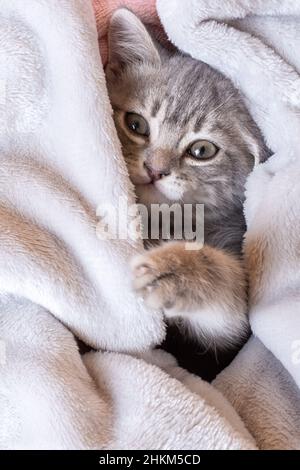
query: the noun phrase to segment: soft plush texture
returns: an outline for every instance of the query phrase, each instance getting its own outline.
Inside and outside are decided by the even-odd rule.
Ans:
[[[121,448],[198,449],[300,448],[300,425],[299,363],[295,354],[299,335],[297,250],[299,228],[298,179],[299,74],[300,65],[288,44],[299,45],[299,2],[282,1],[222,1],[222,19],[218,2],[192,1],[158,1],[158,13],[171,40],[183,50],[210,63],[232,78],[245,94],[249,105],[275,155],[267,164],[257,168],[249,181],[246,214],[249,227],[245,248],[248,264],[255,274],[251,279],[251,325],[259,340],[252,338],[229,367],[210,385],[179,368],[171,355],[149,349],[161,341],[165,334],[162,313],[146,310],[131,292],[128,262],[132,255],[143,250],[139,240],[99,240],[96,235],[97,205],[105,203],[117,204],[121,195],[134,202],[133,188],[130,184],[113,123],[97,41],[98,37],[91,2],[86,0],[27,0],[26,10],[23,0],[2,0],[0,7],[0,77],[1,81],[0,190],[0,449],[81,449]],[[102,351],[79,355],[74,335]],[[278,18],[263,18],[268,13],[282,15]],[[276,45],[279,26],[281,30],[280,44]],[[251,19],[253,12],[263,16]],[[222,23],[231,22],[233,29]]]

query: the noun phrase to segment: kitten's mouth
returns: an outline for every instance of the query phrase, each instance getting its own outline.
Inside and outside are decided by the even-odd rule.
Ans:
[[[157,181],[153,179],[153,180],[148,181],[146,182],[140,183],[136,183],[136,186],[142,186],[151,188],[152,187],[157,187]]]
[[[135,176],[131,176],[131,180],[134,185],[137,186],[154,186],[156,187],[158,182],[162,180],[161,179],[151,175],[133,175]]]
[[[155,185],[155,181],[156,182],[153,178],[152,180],[149,176],[149,178],[140,178],[132,179],[133,184],[135,184],[137,186],[146,186]]]
[[[150,177],[138,176],[130,176],[130,178],[132,182],[135,186],[144,186],[152,184],[152,180]]]
[[[152,197],[161,199],[161,197],[164,197],[164,192],[162,187],[161,186],[161,179],[153,178],[150,177],[152,176],[141,175],[143,176],[138,176],[134,178],[131,178],[131,180],[134,185],[136,189],[136,193],[139,194],[147,194]]]

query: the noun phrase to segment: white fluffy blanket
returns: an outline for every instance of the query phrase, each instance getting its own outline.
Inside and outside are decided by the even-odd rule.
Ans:
[[[26,0],[26,9],[23,0],[1,0],[0,7],[0,373],[0,449],[81,449],[121,448],[168,449],[221,449],[300,448],[300,387],[299,248],[300,208],[299,202],[300,92],[299,23],[300,5],[298,1],[210,1],[176,0],[158,1],[158,11],[170,39],[181,49],[213,65],[232,78],[245,94],[250,108],[276,155],[267,163],[257,168],[249,181],[246,214],[249,227],[245,248],[251,276],[251,324],[257,339],[252,338],[231,365],[210,385],[180,369],[172,357],[149,349],[165,336],[162,314],[144,309],[131,292],[128,265],[130,257],[143,249],[139,240],[99,240],[96,235],[97,205],[106,203],[117,204],[120,196],[134,200],[113,122],[98,49],[95,23],[90,0]],[[92,346],[103,351],[79,356],[74,334]]]

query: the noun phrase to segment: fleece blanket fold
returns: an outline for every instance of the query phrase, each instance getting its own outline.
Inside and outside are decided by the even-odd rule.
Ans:
[[[257,339],[252,338],[231,365],[210,385],[179,368],[172,356],[152,348],[164,339],[165,329],[161,312],[147,310],[132,294],[128,269],[129,258],[144,249],[139,239],[102,239],[96,234],[101,206],[117,207],[121,198],[134,203],[134,192],[129,180],[112,118],[98,43],[107,26],[98,9],[94,15],[91,0],[27,0],[25,9],[23,0],[1,0],[0,8],[0,329],[0,449],[223,449],[300,448],[299,337],[297,248],[299,217],[298,199],[299,105],[299,63],[288,44],[299,45],[299,3],[286,1],[221,2],[201,2],[158,1],[157,11],[170,40],[183,51],[216,67],[229,76],[242,91],[274,154],[269,162],[255,170],[248,184],[246,211],[248,225],[245,252],[250,272],[251,303],[250,320]],[[74,335],[98,350],[80,357]],[[106,2],[93,2],[107,13]],[[152,2],[149,17],[156,18]],[[277,37],[274,32],[279,26],[282,34]]]

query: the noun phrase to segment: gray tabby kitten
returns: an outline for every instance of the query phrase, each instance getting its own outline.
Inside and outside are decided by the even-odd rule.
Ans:
[[[186,251],[184,241],[164,243],[133,260],[134,287],[150,307],[163,309],[167,318],[184,324],[188,333],[221,347],[237,344],[248,331],[246,292],[246,279],[240,255],[245,225],[243,215],[244,187],[246,179],[256,162],[264,161],[268,155],[261,134],[246,108],[240,95],[231,82],[209,66],[180,53],[167,51],[157,44],[140,20],[128,10],[120,9],[114,14],[110,24],[109,37],[109,61],[106,70],[107,83],[116,126],[131,180],[135,186],[138,201],[147,205],[160,202],[201,203],[205,204],[205,246],[199,251]]]

